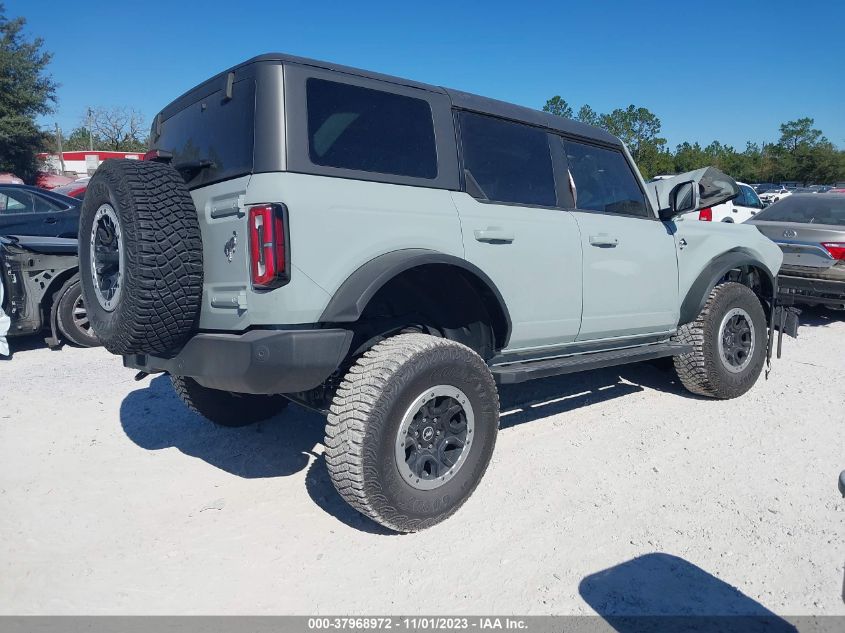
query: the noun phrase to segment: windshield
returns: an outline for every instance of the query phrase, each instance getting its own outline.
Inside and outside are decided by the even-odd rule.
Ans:
[[[757,214],[755,219],[759,220],[777,222],[811,223],[841,226],[845,226],[845,197],[832,194],[823,195],[791,196],[783,199]]]

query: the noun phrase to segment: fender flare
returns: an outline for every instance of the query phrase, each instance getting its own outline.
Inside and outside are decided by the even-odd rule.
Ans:
[[[429,264],[444,264],[461,268],[479,279],[498,304],[506,323],[506,330],[501,347],[505,347],[509,339],[512,327],[510,315],[503,297],[493,281],[478,267],[462,258],[432,250],[412,248],[393,251],[376,257],[355,270],[339,287],[319,318],[320,322],[328,323],[353,322],[359,319],[370,300],[385,284],[398,275],[410,269]]]
[[[701,311],[710,293],[717,283],[731,270],[744,266],[753,266],[764,274],[774,297],[777,292],[777,279],[769,270],[755,255],[742,251],[729,251],[714,258],[703,269],[690,287],[680,307],[679,326],[693,321]]]

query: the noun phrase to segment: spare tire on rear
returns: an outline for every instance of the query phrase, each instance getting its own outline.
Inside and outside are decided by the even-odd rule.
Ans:
[[[198,216],[185,182],[175,169],[162,163],[133,160],[107,160],[97,169],[87,188],[80,218],[79,241],[80,272],[84,300],[92,327],[102,344],[112,353],[169,356],[180,348],[195,329],[200,312],[203,280],[202,245]]]

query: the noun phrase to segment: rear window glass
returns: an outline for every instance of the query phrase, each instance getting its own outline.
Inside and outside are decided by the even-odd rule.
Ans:
[[[362,171],[431,179],[437,177],[437,154],[431,109],[427,101],[413,97],[341,83],[312,78],[306,84],[308,120],[309,153],[311,162],[316,165]]]
[[[464,112],[460,119],[461,138],[464,167],[474,181],[483,197],[492,201],[548,206],[555,206],[557,202],[552,164],[547,133],[538,129],[487,116]]]
[[[798,196],[787,196],[756,215],[754,219],[769,221],[823,224],[828,225],[845,226],[845,196],[840,196],[836,194],[810,194]]]
[[[576,207],[581,209],[629,215],[648,216],[649,212],[642,192],[638,185],[631,169],[621,152],[613,150],[572,141],[564,140],[564,147],[568,158],[569,166],[576,188]]]
[[[213,166],[198,171],[188,185],[197,186],[250,173],[253,165],[253,154],[255,91],[254,81],[245,80],[234,85],[232,99],[226,101],[222,89],[187,107],[162,122],[161,135],[153,144],[154,148],[173,152],[173,164],[210,160]]]

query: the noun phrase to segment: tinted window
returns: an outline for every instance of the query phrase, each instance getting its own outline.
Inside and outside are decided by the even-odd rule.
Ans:
[[[762,204],[752,188],[741,184],[740,188],[742,193],[741,196],[741,202],[735,201],[735,204],[739,204],[745,206],[753,208],[762,208]]]
[[[17,213],[29,213],[33,212],[33,196],[29,192],[21,191],[0,190],[0,213],[8,214]]]
[[[494,201],[551,206],[557,204],[552,163],[547,133],[538,129],[486,116],[466,112],[461,114],[460,121],[464,166],[480,189],[483,197]]]
[[[160,138],[154,139],[153,148],[173,152],[175,164],[207,160],[213,163],[210,167],[196,171],[188,186],[193,187],[250,173],[253,165],[253,152],[255,93],[255,83],[245,80],[234,84],[233,99],[225,100],[222,90],[190,105],[162,122]],[[155,124],[153,124],[153,139],[155,134]]]
[[[808,194],[783,198],[755,216],[757,220],[821,224],[845,226],[845,196],[839,196],[835,194]]]
[[[306,85],[308,116],[309,153],[311,162],[317,165],[380,173],[432,179],[437,176],[437,157],[431,108],[426,100],[346,84],[311,78]]]
[[[570,170],[576,186],[576,208],[605,212],[643,216],[650,216],[643,196],[632,171],[621,152],[571,141],[565,140],[564,145],[568,159]]]

